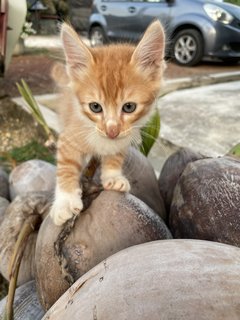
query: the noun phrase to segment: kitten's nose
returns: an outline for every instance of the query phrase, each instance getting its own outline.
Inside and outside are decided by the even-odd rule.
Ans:
[[[108,137],[112,139],[116,138],[119,134],[120,133],[119,129],[117,125],[110,125],[112,126],[108,126],[106,132]]]

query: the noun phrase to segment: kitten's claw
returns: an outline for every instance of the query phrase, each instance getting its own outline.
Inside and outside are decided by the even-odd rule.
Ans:
[[[80,213],[83,207],[83,204],[81,198],[81,191],[82,190],[78,189],[74,192],[70,193],[59,191],[57,192],[56,197],[56,198],[50,211],[50,215],[54,223],[54,224],[59,226],[63,224],[68,220],[74,216],[72,215],[76,215]]]
[[[107,190],[113,190],[123,192],[129,192],[130,190],[130,185],[128,180],[123,176],[117,176],[115,177],[111,177],[107,178],[102,181],[104,189]]]

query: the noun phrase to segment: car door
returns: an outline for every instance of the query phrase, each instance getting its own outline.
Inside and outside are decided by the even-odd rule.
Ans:
[[[134,0],[131,5],[133,12],[131,19],[135,21],[131,26],[131,36],[136,39],[142,34],[143,34],[146,29],[149,25],[152,22],[156,19],[160,20],[166,31],[167,31],[171,22],[171,16],[172,6],[175,4],[171,4],[165,0],[147,0],[143,1],[139,0]]]
[[[165,0],[144,0],[146,1],[136,0],[129,1],[121,0],[102,0],[98,9],[99,9],[100,13],[105,16],[107,27],[107,34],[109,38],[129,40],[128,39],[135,41],[138,40],[141,35],[152,21],[157,18],[165,25],[169,24],[171,13],[171,5]]]

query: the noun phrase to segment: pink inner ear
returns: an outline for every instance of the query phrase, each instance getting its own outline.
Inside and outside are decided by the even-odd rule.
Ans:
[[[78,69],[78,72],[83,69],[87,67],[89,62],[92,58],[92,56],[89,50],[76,33],[70,26],[66,25],[64,25],[62,29],[62,35],[61,33],[62,38],[64,51],[66,58],[67,64],[70,69]],[[77,70],[74,70],[75,74]]]
[[[150,67],[154,65],[160,67],[164,57],[165,47],[165,38],[163,30],[159,22],[157,21],[156,21],[149,26],[142,39],[139,43],[133,54],[133,59],[144,68]]]

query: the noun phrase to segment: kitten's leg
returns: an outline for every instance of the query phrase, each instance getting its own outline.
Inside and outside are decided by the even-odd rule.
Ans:
[[[128,180],[123,176],[122,171],[122,167],[124,159],[124,155],[120,154],[116,154],[118,155],[110,156],[106,156],[102,158],[102,171],[101,178],[104,189],[109,190],[114,190],[124,192],[128,192],[130,189],[130,185]]]
[[[58,143],[57,164],[57,177],[55,195],[55,199],[50,212],[50,215],[56,225],[61,225],[64,223],[74,215],[78,214],[82,210],[83,206],[81,197],[82,193],[79,183],[80,176],[80,172],[82,168],[82,156],[80,152],[76,150],[71,143],[64,136],[60,136]]]

